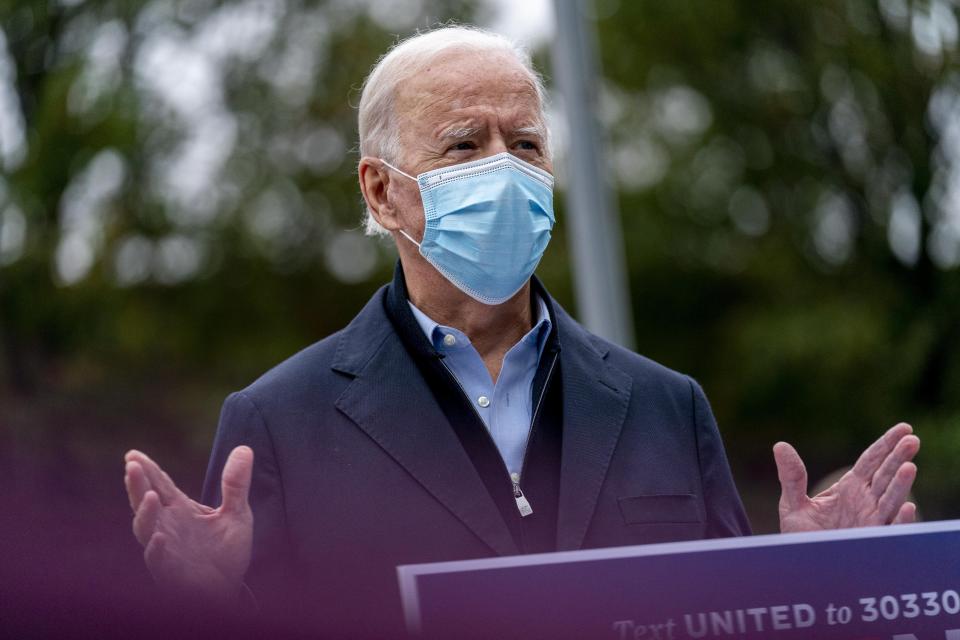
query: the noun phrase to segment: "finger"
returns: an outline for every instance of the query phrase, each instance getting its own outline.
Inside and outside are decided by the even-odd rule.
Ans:
[[[127,453],[125,457],[128,462],[136,462],[140,464],[152,489],[156,491],[160,499],[162,504],[167,505],[176,500],[186,497],[176,486],[170,477],[151,459],[145,454],[136,450],[132,450]]]
[[[254,456],[252,449],[246,446],[238,446],[232,450],[225,464],[222,476],[222,507],[223,511],[238,513],[248,508],[248,498],[251,481]]]
[[[778,442],[773,449],[774,456],[782,491],[781,500],[781,505],[792,510],[803,506],[807,499],[807,488],[808,476],[803,462],[796,450],[786,442]]]
[[[161,574],[160,568],[164,559],[167,538],[163,533],[157,532],[146,543],[144,553],[144,559],[147,566],[156,581]]]
[[[152,491],[147,491],[134,518],[132,527],[135,536],[142,545],[146,546],[149,541],[154,534],[161,507],[160,501],[156,493]]]
[[[916,521],[916,505],[911,502],[905,502],[900,508],[892,523],[893,524],[908,524]]]
[[[126,463],[124,481],[132,511],[136,513],[145,494],[151,487],[141,466],[138,462],[132,461]]]
[[[878,515],[885,524],[892,521],[909,496],[911,488],[916,476],[917,466],[911,462],[906,462],[898,469],[884,494],[880,498],[878,504]]]
[[[911,461],[920,449],[920,440],[914,435],[907,435],[902,438],[883,462],[873,477],[870,486],[871,493],[876,497],[881,497],[897,471],[903,463]]]
[[[865,480],[870,480],[890,453],[894,450],[898,442],[904,437],[912,433],[912,427],[905,423],[899,423],[890,429],[863,452],[853,467],[853,473]]]

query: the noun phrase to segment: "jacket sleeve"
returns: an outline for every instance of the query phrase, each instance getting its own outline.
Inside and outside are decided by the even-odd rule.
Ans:
[[[202,503],[215,507],[221,504],[221,475],[228,455],[236,446],[247,445],[254,451],[254,466],[249,498],[254,520],[254,530],[251,563],[245,578],[247,601],[251,592],[257,605],[272,615],[281,615],[276,609],[279,605],[283,609],[293,604],[289,596],[296,590],[293,558],[286,531],[284,496],[279,467],[272,440],[266,424],[256,404],[243,392],[230,394],[224,403],[202,491]]]
[[[750,535],[751,531],[749,521],[735,485],[715,418],[703,390],[697,382],[690,379],[699,461],[699,467],[706,514],[706,537],[713,538]]]

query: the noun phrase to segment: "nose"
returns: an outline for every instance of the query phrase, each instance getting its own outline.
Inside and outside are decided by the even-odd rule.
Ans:
[[[487,155],[494,155],[508,151],[505,138],[499,131],[495,131],[491,137],[487,151]]]
[[[500,118],[491,118],[488,124],[489,128],[489,136],[484,151],[486,156],[490,156],[509,151],[506,132],[501,129]]]

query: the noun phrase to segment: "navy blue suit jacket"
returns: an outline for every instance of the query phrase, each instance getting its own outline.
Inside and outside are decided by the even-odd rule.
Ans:
[[[388,318],[384,306],[384,286],[347,327],[295,355],[225,401],[204,488],[204,503],[220,503],[219,479],[227,454],[238,444],[250,445],[256,454],[250,500],[255,520],[254,553],[247,582],[265,608],[284,612],[283,618],[364,635],[402,626],[395,567],[404,564],[517,554],[517,546],[485,486]],[[561,471],[557,531],[558,550],[567,550],[749,534],[749,525],[733,481],[714,418],[701,388],[690,378],[588,333],[554,302],[561,353],[563,412]]]

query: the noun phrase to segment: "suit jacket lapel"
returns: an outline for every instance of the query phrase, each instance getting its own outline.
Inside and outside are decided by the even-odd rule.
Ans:
[[[336,402],[336,407],[361,428],[420,484],[499,555],[518,554],[516,545],[494,502],[418,369],[393,329],[383,309],[382,290],[343,332],[333,368],[355,377]]]
[[[562,351],[561,372],[563,388],[563,427],[560,489],[558,511],[558,550],[580,549],[589,526],[628,408],[632,383],[629,376],[605,361],[606,350],[579,326],[557,306]]]

